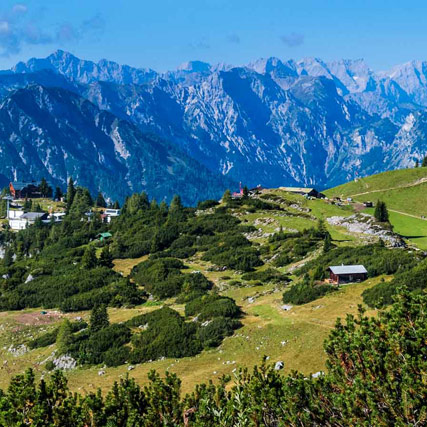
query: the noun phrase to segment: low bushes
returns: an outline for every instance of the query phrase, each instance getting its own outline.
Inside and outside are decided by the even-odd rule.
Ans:
[[[55,329],[49,332],[45,333],[34,339],[30,341],[27,345],[31,349],[49,346],[55,343],[58,335],[59,328],[55,328]],[[71,329],[74,333],[86,328],[87,328],[88,324],[82,320],[78,322],[71,322]]]
[[[198,337],[202,344],[204,348],[210,348],[219,346],[224,338],[232,335],[235,329],[236,329],[242,326],[239,320],[221,317],[217,317],[204,326],[203,325],[199,328],[198,333]]]
[[[261,271],[252,272],[242,275],[242,280],[251,281],[255,280],[260,281],[264,283],[270,282],[277,283],[284,283],[290,280],[288,276],[275,269],[269,268],[269,269]]]
[[[205,295],[190,302],[185,306],[185,312],[186,316],[198,316],[198,320],[201,321],[212,319],[216,317],[223,317],[236,318],[241,315],[241,311],[233,299],[226,297],[212,294],[210,295]]]
[[[180,271],[186,267],[180,260],[172,258],[158,258],[156,259],[150,259],[139,264],[133,269],[131,274],[137,283],[144,286],[146,290],[161,299],[179,295],[180,300],[185,301],[192,295],[205,293],[212,288],[212,284],[204,275],[199,272],[185,274]]]
[[[139,363],[164,357],[173,357],[177,358],[181,357],[192,356],[200,352],[202,348],[201,343],[197,336],[197,326],[194,322],[188,323],[175,311],[166,307],[130,320],[127,324],[132,325],[138,324],[146,326],[145,330],[133,336],[132,340],[133,350],[130,359],[132,363]]]
[[[301,305],[315,300],[329,293],[336,291],[337,287],[325,284],[316,285],[305,282],[301,282],[303,283],[298,283],[289,288],[283,295],[283,302],[297,305]]]
[[[365,290],[362,295],[365,303],[371,307],[381,307],[393,303],[393,298],[399,288],[405,286],[408,290],[419,293],[427,288],[427,261],[424,261],[410,270],[399,273],[389,282],[382,282],[371,288]]]

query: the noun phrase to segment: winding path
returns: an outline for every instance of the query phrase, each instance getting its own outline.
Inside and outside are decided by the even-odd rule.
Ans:
[[[417,186],[427,182],[427,178],[421,178],[421,179],[412,183],[406,185],[393,187],[383,189],[367,191],[365,192],[353,194],[348,196],[349,197],[354,197],[369,194],[371,193],[384,192],[392,190],[407,188]]]

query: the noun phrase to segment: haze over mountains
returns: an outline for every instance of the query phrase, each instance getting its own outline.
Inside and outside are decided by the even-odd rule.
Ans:
[[[239,181],[251,186],[315,185],[321,188],[330,187],[354,178],[387,170],[411,166],[427,153],[427,62],[415,61],[394,67],[390,72],[375,73],[363,60],[342,60],[328,63],[312,58],[297,61],[282,61],[276,58],[261,59],[245,66],[211,65],[198,61],[190,62],[173,71],[161,74],[149,69],[138,69],[103,60],[97,63],[81,60],[66,52],[58,51],[47,58],[17,64],[12,70],[0,72],[0,171],[4,181],[11,179],[40,179],[43,175],[63,187],[69,175],[95,192],[102,188],[108,197],[122,199],[128,192],[145,190],[159,198],[169,198],[173,192],[182,193],[187,203],[220,195],[223,190]]]

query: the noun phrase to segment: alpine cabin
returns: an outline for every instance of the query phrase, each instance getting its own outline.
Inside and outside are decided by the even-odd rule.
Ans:
[[[358,282],[363,281],[368,278],[368,273],[366,269],[363,265],[343,265],[339,266],[329,266],[328,270],[330,274],[330,281],[336,284]]]

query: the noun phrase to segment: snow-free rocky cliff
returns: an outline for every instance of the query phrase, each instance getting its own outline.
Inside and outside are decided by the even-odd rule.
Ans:
[[[427,152],[426,132],[427,126],[427,63],[415,61],[395,67],[389,72],[374,73],[363,60],[343,60],[327,63],[315,58],[283,61],[277,58],[261,59],[245,66],[212,65],[198,61],[188,62],[174,71],[161,74],[149,69],[138,69],[104,60],[97,63],[81,60],[66,52],[58,51],[44,59],[32,59],[0,74],[0,171],[2,180],[47,177],[62,185],[71,174],[81,185],[88,185],[94,192],[101,189],[109,196],[122,199],[125,194],[144,189],[158,198],[169,197],[174,192],[188,191],[187,202],[217,196],[228,186],[240,181],[250,185],[278,186],[283,185],[315,185],[323,189],[360,176],[391,169],[411,166]]]

